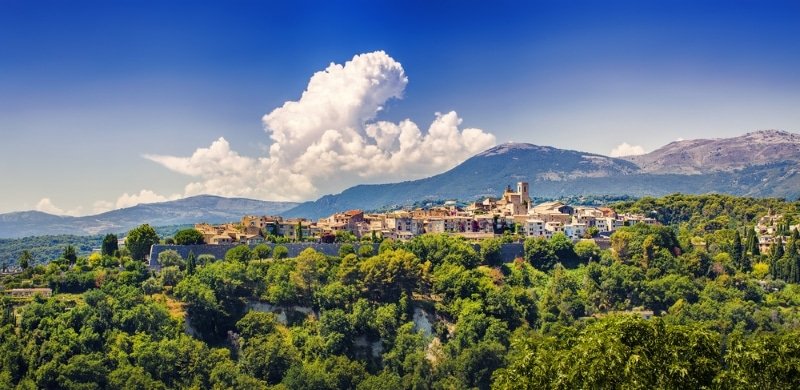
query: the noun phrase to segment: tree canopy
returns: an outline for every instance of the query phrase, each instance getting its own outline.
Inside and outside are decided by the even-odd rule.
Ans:
[[[53,295],[0,296],[0,388],[293,389],[364,389],[695,388],[792,389],[800,387],[800,332],[800,241],[791,227],[796,224],[797,202],[714,196],[675,196],[622,202],[619,209],[659,216],[662,226],[637,224],[618,229],[609,241],[571,240],[562,235],[525,240],[523,257],[503,263],[501,237],[477,245],[464,239],[440,234],[423,235],[407,242],[383,240],[377,253],[348,246],[334,257],[309,248],[290,258],[285,246],[235,246],[221,260],[207,255],[181,257],[177,250],[163,251],[157,260],[161,266],[150,269],[129,250],[88,254],[75,244],[75,261],[67,259],[62,241],[55,261],[43,264],[28,251],[25,270],[0,274],[2,288],[50,288]],[[782,238],[770,251],[757,251],[758,235],[753,224],[770,210],[786,214],[773,228]],[[140,227],[129,233],[128,242],[158,239],[152,228]]]
[[[177,231],[174,237],[175,243],[178,245],[197,245],[204,244],[204,238],[203,234],[199,231],[193,228],[188,228]]]
[[[144,224],[129,231],[126,237],[125,244],[133,259],[138,260],[144,260],[149,253],[151,246],[161,242],[155,230],[149,224]]]

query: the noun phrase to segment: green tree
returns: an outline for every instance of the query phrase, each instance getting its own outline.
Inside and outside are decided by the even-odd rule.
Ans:
[[[349,254],[354,254],[356,253],[353,245],[349,243],[346,243],[341,245],[338,252],[338,256],[342,258],[343,258]]]
[[[749,271],[749,267],[745,266],[746,257],[744,254],[744,250],[741,237],[739,231],[735,230],[732,244],[731,249],[731,256],[735,264],[741,269],[745,271]]]
[[[794,283],[800,283],[800,253],[798,253],[797,239],[793,236],[789,238],[785,252],[782,258],[782,263],[785,264],[785,274],[784,278],[787,282]]]
[[[492,266],[498,266],[502,264],[502,254],[501,256],[502,243],[500,239],[494,238],[489,238],[481,241],[480,246],[480,255],[483,263]]]
[[[164,267],[176,266],[180,269],[184,269],[186,267],[186,263],[177,251],[173,250],[166,250],[159,253],[158,257],[158,261],[161,266]]]
[[[646,320],[632,316],[611,316],[591,324],[574,336],[558,341],[553,338],[536,336],[525,339],[520,339],[511,355],[511,362],[507,368],[500,369],[495,373],[493,387],[501,389],[572,388],[712,388],[718,373],[722,370],[718,335],[700,328],[668,325],[659,319]]]
[[[254,311],[251,311],[246,314],[236,323],[236,327],[242,337],[250,339],[260,336],[264,336],[274,331],[276,326],[276,319],[274,314]]]
[[[564,264],[574,266],[577,260],[577,256],[575,252],[572,240],[562,233],[555,233],[549,241],[549,243],[559,261]]]
[[[565,325],[571,325],[577,318],[582,317],[585,313],[586,304],[580,294],[580,286],[571,273],[558,263],[553,270],[553,275],[549,282],[540,302],[542,316],[543,322],[555,322]]]
[[[290,275],[291,280],[298,289],[302,297],[309,299],[313,296],[315,291],[319,288],[322,282],[328,266],[326,257],[322,253],[318,252],[311,248],[306,248],[296,257],[294,268]]]
[[[524,251],[526,259],[535,267],[538,269],[546,271],[551,269],[556,263],[558,259],[554,249],[547,239],[540,237],[526,239],[524,243]]]
[[[104,256],[114,256],[119,249],[118,244],[118,237],[114,234],[107,234],[104,238],[102,243],[101,250],[101,254]]]
[[[246,245],[239,245],[227,251],[225,255],[225,261],[234,261],[239,262],[245,264],[251,260],[253,256],[250,248]]]
[[[26,270],[30,267],[30,263],[34,260],[29,250],[25,249],[27,250],[23,250],[18,260],[19,265],[21,269]]]
[[[783,262],[781,262],[784,256],[784,249],[783,245],[780,241],[776,241],[772,246],[770,252],[770,268],[773,278],[777,278],[786,279],[786,275],[785,271],[782,266]]]
[[[130,252],[132,259],[142,261],[148,255],[152,245],[158,244],[160,240],[155,230],[149,224],[145,224],[137,227],[128,232],[125,242],[126,246]]]
[[[374,248],[372,244],[370,243],[363,243],[359,246],[358,251],[358,257],[363,258],[365,258],[370,257],[374,255]]]
[[[472,268],[478,265],[480,261],[480,257],[473,246],[461,238],[442,233],[440,234],[425,234],[415,237],[406,244],[404,247],[422,261],[429,261],[435,266],[446,262],[461,264],[468,268]]]
[[[255,246],[252,251],[253,257],[255,259],[261,259],[259,260],[267,259],[269,258],[272,250],[271,250],[270,246],[267,245],[262,243]]]
[[[195,274],[197,266],[197,260],[195,255],[193,251],[190,251],[186,261],[187,265],[187,275],[191,275]]]
[[[421,279],[422,267],[419,260],[413,253],[403,250],[389,250],[363,261],[360,266],[360,272],[362,276],[364,286],[370,296],[377,300],[385,302],[394,302],[398,300],[403,292],[411,293],[412,289],[417,286]]]
[[[199,231],[193,228],[189,228],[180,230],[175,234],[174,238],[176,245],[197,245],[204,244],[204,238],[203,234]]]
[[[70,265],[74,265],[77,260],[77,254],[75,249],[76,248],[71,245],[67,245],[64,250],[63,255],[62,253],[62,258],[66,259]]]
[[[293,349],[278,333],[270,333],[252,337],[245,340],[244,346],[240,358],[240,364],[244,372],[264,381],[271,385],[275,385],[281,382],[289,368],[298,363]]]
[[[273,258],[273,259],[278,260],[283,259],[288,257],[289,252],[287,247],[282,245],[278,245],[273,248],[272,254]]]
[[[720,388],[760,389],[793,389],[800,388],[800,378],[797,374],[797,360],[800,356],[800,348],[796,342],[800,335],[796,330],[785,334],[774,334],[762,333],[747,337],[740,335],[732,335],[725,357],[727,369],[718,376],[716,385]]]
[[[747,249],[749,253],[753,256],[760,256],[760,251],[759,244],[757,235],[752,227],[747,227],[747,234],[748,237],[747,242]]]
[[[337,277],[344,283],[349,285],[358,284],[361,280],[360,268],[361,260],[357,256],[351,254],[343,257],[337,271]]]
[[[298,221],[296,226],[295,229],[295,238],[297,242],[302,242],[304,238],[303,235],[302,221]]]
[[[600,247],[592,240],[581,240],[574,245],[574,251],[578,259],[582,262],[588,262],[594,260],[599,260],[601,252]]]

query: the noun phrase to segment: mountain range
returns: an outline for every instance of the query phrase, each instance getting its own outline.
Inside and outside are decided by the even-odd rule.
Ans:
[[[248,199],[202,195],[172,201],[139,205],[111,211],[96,215],[80,217],[58,216],[36,211],[29,211],[0,214],[0,238],[14,238],[38,235],[54,235],[63,234],[86,235],[126,232],[132,228],[145,223],[156,226],[191,224],[200,222],[217,223],[237,221],[244,215],[270,215],[282,213],[296,206],[296,203],[263,201]]]
[[[672,142],[647,154],[617,158],[577,151],[523,143],[507,143],[496,146],[474,156],[448,171],[428,178],[397,183],[354,186],[336,195],[326,195],[316,200],[298,204],[212,196],[200,196],[162,203],[145,204],[92,216],[80,217],[56,216],[34,211],[0,214],[0,236],[5,238],[50,234],[93,234],[109,232],[123,232],[144,222],[159,226],[205,222],[214,223],[236,221],[246,214],[270,215],[275,214],[316,219],[344,210],[353,209],[375,210],[402,206],[421,201],[449,199],[476,200],[482,197],[500,195],[505,187],[520,181],[529,181],[532,197],[553,198],[581,195],[659,196],[671,193],[725,193],[744,196],[798,198],[800,194],[800,134],[776,130],[762,130],[731,138],[684,140]]]
[[[522,143],[509,143],[496,146],[472,157],[449,171],[428,178],[400,183],[355,186],[335,195],[327,195],[313,202],[305,202],[283,214],[290,216],[317,218],[343,210],[358,208],[370,210],[403,205],[422,200],[454,199],[474,200],[484,196],[498,196],[506,186],[521,181],[529,181],[532,196],[552,198],[580,195],[611,195],[658,196],[676,192],[689,193],[716,192],[747,196],[797,198],[800,194],[800,135],[779,130],[762,130],[731,138],[676,141],[644,155],[615,158],[590,153]]]

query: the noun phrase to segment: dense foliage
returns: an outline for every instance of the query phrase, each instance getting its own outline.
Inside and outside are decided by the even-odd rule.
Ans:
[[[193,228],[186,228],[188,229],[183,229],[175,233],[174,239],[176,244],[181,245],[197,245],[204,244],[204,238],[203,234],[199,231]]]
[[[800,310],[800,293],[797,239],[791,229],[777,229],[787,240],[782,249],[762,254],[749,245],[753,221],[772,208],[791,216],[795,203],[734,198],[718,202],[724,212],[704,216],[717,195],[699,197],[673,196],[668,199],[693,206],[675,206],[661,198],[622,205],[628,209],[679,210],[666,226],[633,225],[616,231],[606,250],[591,241],[572,242],[562,235],[525,241],[525,257],[503,264],[500,239],[482,242],[478,249],[461,239],[442,235],[424,235],[404,243],[384,241],[376,253],[344,246],[339,256],[326,256],[309,248],[294,258],[285,258],[285,247],[235,247],[222,259],[164,251],[159,257],[160,271],[155,273],[123,253],[120,258],[98,254],[36,266],[1,280],[4,288],[50,286],[57,293],[51,298],[4,298],[0,312],[0,388],[243,388],[332,389],[571,388],[797,388],[800,384]],[[730,223],[708,223],[725,215]]]
[[[46,263],[52,260],[60,257],[63,253],[65,246],[70,245],[74,247],[79,255],[89,255],[94,248],[100,248],[103,239],[102,235],[92,236],[59,235],[57,236],[39,236],[14,239],[0,239],[0,264],[7,267],[15,267],[24,250],[27,250],[31,255],[33,260],[31,264],[37,264]]]
[[[125,247],[130,251],[131,257],[135,260],[144,260],[149,253],[151,246],[160,242],[160,239],[154,228],[149,225],[145,224],[131,230],[126,237]]]
[[[113,255],[113,250],[118,250],[116,239],[125,235],[108,234],[104,235],[80,236],[76,235],[55,235],[35,236],[11,239],[0,238],[0,267],[13,268],[17,265],[23,251],[27,250],[31,255],[33,264],[45,264],[53,260],[60,258],[66,245],[71,245],[75,248],[78,255],[87,256],[95,249],[108,250],[107,254]],[[156,234],[160,237],[170,236],[181,230],[186,229],[188,225],[171,225],[154,227]]]

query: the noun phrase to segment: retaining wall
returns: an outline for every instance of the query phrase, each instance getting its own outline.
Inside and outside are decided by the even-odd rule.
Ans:
[[[227,251],[239,245],[237,244],[211,245],[159,245],[151,246],[149,267],[154,268],[159,268],[157,260],[160,253],[167,250],[174,250],[185,259],[192,251],[196,256],[205,255],[211,255],[218,259],[223,259]],[[294,243],[278,244],[266,243],[272,249],[277,245],[285,246],[288,250],[288,257],[295,257],[307,248],[312,248],[317,251],[326,255],[333,256],[338,256],[339,250],[344,243]],[[509,262],[518,257],[523,257],[524,253],[524,247],[522,243],[501,244],[501,256],[504,262]],[[379,244],[366,244],[354,243],[353,245],[357,252],[360,246],[365,245],[372,245],[374,254],[378,252]],[[479,245],[474,245],[476,251],[480,251]],[[251,244],[251,249],[255,246]]]
[[[149,267],[158,268],[157,260],[160,253],[167,250],[174,250],[185,259],[192,251],[196,256],[205,255],[211,255],[218,259],[223,259],[228,250],[240,245],[241,244],[203,245],[159,245],[151,246]],[[279,245],[288,248],[288,257],[295,257],[308,248],[312,248],[319,252],[329,256],[338,256],[339,250],[344,243],[291,243],[279,244],[265,243],[272,249]],[[367,245],[373,246],[373,252],[377,254],[379,244],[367,244],[353,243],[352,245],[357,252],[360,246]],[[250,245],[251,250],[256,245]]]

